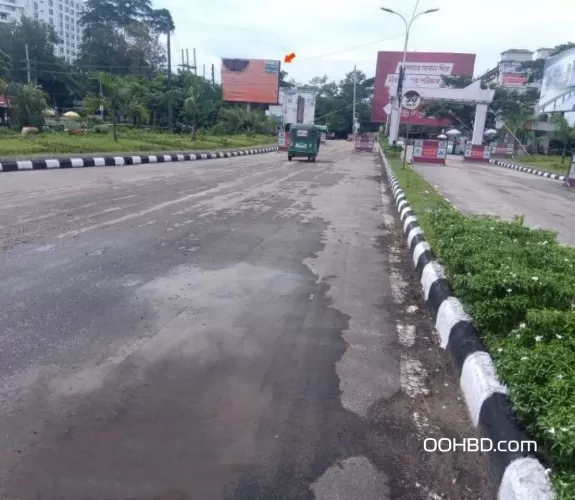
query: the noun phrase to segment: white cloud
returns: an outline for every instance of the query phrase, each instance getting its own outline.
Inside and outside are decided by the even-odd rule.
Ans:
[[[285,3],[266,0],[215,0],[191,3],[187,0],[162,0],[154,5],[170,9],[176,23],[173,62],[180,65],[180,48],[188,48],[191,56],[192,48],[196,47],[199,75],[205,63],[208,76],[211,64],[215,65],[216,80],[220,78],[220,57],[236,57],[282,59],[286,53],[293,51],[297,56],[293,63],[284,65],[290,76],[303,82],[326,73],[331,79],[339,80],[356,65],[369,76],[374,75],[377,50],[402,50],[404,37],[373,43],[404,33],[403,22],[398,18],[380,11],[379,6],[394,8],[409,16],[415,0],[365,0],[350,2],[295,0]],[[478,54],[475,69],[478,74],[496,65],[501,52],[510,48],[525,48],[531,50],[567,42],[572,34],[571,0],[466,0],[420,0],[420,10],[439,7],[441,11],[416,19],[411,32],[409,49],[420,51],[469,52]]]

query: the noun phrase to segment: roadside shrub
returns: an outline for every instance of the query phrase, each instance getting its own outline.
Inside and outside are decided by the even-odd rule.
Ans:
[[[509,388],[513,405],[520,421],[539,445],[539,450],[551,464],[553,482],[559,499],[575,499],[575,248],[559,245],[554,232],[526,227],[522,215],[509,222],[490,217],[469,217],[448,206],[439,193],[410,168],[402,169],[398,161],[392,159],[391,163],[406,195],[418,217],[438,259],[443,265],[457,296],[471,315],[485,344],[494,359],[499,377]]]
[[[402,153],[404,149],[402,146],[398,145],[388,145],[384,146],[384,152],[388,158],[393,158],[393,159],[401,157],[401,153]]]

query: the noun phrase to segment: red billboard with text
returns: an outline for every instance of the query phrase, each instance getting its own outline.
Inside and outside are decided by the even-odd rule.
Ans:
[[[476,55],[465,53],[417,52],[408,52],[406,59],[406,72],[403,89],[432,88],[444,87],[443,76],[473,76]],[[383,52],[378,52],[372,109],[372,122],[385,123],[388,116],[384,109],[390,101],[390,88],[396,89],[398,80],[400,66],[403,59],[403,52]],[[424,116],[422,103],[417,109],[407,109],[402,106],[401,119],[401,124],[436,126],[449,126],[452,122],[446,119],[442,120]]]
[[[278,103],[279,91],[280,61],[276,60],[248,59],[236,59],[222,58],[221,79],[222,84],[223,100],[229,102],[269,104],[274,105]]]

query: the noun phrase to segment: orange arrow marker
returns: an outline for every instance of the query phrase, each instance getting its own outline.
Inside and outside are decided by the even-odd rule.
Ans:
[[[296,56],[296,54],[292,52],[292,53],[286,55],[284,59],[284,62],[287,63],[291,63],[292,61]]]

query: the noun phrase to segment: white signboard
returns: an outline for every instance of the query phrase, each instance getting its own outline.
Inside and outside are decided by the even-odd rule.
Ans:
[[[439,88],[443,85],[443,80],[441,76],[412,75],[407,74],[404,81],[404,86],[411,88]],[[399,81],[399,74],[390,74],[386,76],[385,87],[390,88],[396,88]]]
[[[408,75],[419,75],[442,76],[448,76],[452,74],[454,63],[440,63],[418,62],[407,62],[405,66],[407,76]],[[402,63],[400,61],[397,65],[395,73],[398,74]]]
[[[570,187],[575,187],[575,153],[572,157],[572,160],[569,172],[567,177],[566,182]]]
[[[302,123],[307,124],[313,123],[315,116],[315,111],[316,93],[312,91],[302,91],[298,89],[281,89],[279,95],[280,106],[274,106],[273,114],[279,111],[275,108],[281,108],[281,114],[275,116],[280,116],[282,123],[298,123],[298,97],[303,98],[303,118]],[[270,114],[272,111],[272,106],[270,106]]]
[[[387,103],[384,107],[383,109],[386,114],[389,115],[392,111],[392,107],[390,103]]]
[[[566,112],[575,111],[575,47],[550,58],[545,61],[544,77],[542,82],[539,105],[539,113]]]
[[[416,91],[410,90],[403,95],[402,104],[403,107],[409,110],[414,110],[418,108],[421,102],[421,97]]]

